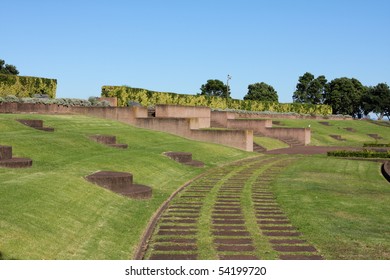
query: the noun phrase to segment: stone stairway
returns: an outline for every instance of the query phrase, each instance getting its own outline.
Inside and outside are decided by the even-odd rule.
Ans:
[[[302,146],[303,146],[305,145],[296,139],[288,137],[285,138],[279,138],[279,140],[287,144],[291,147]]]
[[[268,150],[262,146],[257,144],[258,143],[253,142],[253,152],[262,153],[262,152],[266,152]]]
[[[281,161],[277,158],[258,157],[244,160],[221,167],[189,184],[175,196],[158,216],[158,221],[153,223],[154,233],[152,228],[148,229],[150,235],[146,237],[140,247],[143,251],[136,255],[140,259],[163,260],[184,260],[207,259],[234,260],[278,259],[301,260],[312,260],[323,259],[320,253],[291,222],[286,214],[278,203],[269,185],[290,162],[285,160]]]

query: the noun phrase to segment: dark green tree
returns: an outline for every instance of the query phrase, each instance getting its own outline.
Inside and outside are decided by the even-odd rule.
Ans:
[[[248,87],[248,93],[244,96],[244,100],[264,101],[269,102],[278,102],[278,95],[276,90],[271,86],[263,82],[259,83],[251,84]]]
[[[0,59],[0,74],[4,74],[17,75],[20,73],[14,65],[5,64],[5,61]]]
[[[325,99],[324,103],[331,106],[334,114],[338,114],[349,115],[355,117],[362,113],[361,105],[362,97],[368,89],[360,83],[361,82],[354,78],[348,78],[344,77],[342,78],[337,78],[331,81],[328,85],[325,91]]]
[[[206,84],[203,84],[200,89],[201,91],[201,95],[213,96],[220,97],[230,97],[230,89],[228,93],[228,87],[221,81],[217,79],[209,79],[211,80],[207,80]]]
[[[327,83],[327,79],[322,75],[315,78],[313,74],[307,72],[302,76],[300,76],[298,82],[296,86],[296,90],[293,95],[293,102],[299,103],[318,104],[322,104],[324,99],[324,94]]]
[[[365,94],[362,97],[361,105],[363,110],[364,114],[367,115],[372,112],[376,114],[378,118],[378,120],[382,120],[385,115],[390,119],[390,90],[389,86],[385,83],[379,83],[377,86],[369,87]]]

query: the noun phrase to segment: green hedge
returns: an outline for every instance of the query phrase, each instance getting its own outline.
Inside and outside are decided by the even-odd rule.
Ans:
[[[36,94],[47,94],[51,98],[55,98],[56,94],[57,80],[55,79],[51,79],[35,77],[21,76],[12,75],[0,74],[0,96],[4,96],[13,95],[19,97],[32,97]]]
[[[365,143],[364,142],[363,147],[390,147],[390,143]]]
[[[284,113],[293,112],[301,114],[324,115],[328,115],[332,114],[332,110],[330,106],[326,105],[318,105],[294,103],[257,102],[256,101],[244,100],[228,99],[217,97],[210,97],[202,95],[191,95],[152,91],[145,89],[126,87],[128,86],[102,86],[102,97],[117,97],[118,101],[118,106],[127,106],[129,101],[134,101],[139,103],[144,106],[153,106],[157,104],[188,105],[186,106],[207,106],[213,109],[233,109],[251,111],[267,111]]]
[[[331,151],[327,153],[328,156],[343,157],[347,157],[366,158],[390,158],[390,152],[379,152],[367,150],[359,151],[348,151],[342,150],[344,151]]]

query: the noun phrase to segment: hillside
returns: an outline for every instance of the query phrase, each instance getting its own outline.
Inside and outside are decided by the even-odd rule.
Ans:
[[[0,168],[0,206],[0,258],[5,259],[130,259],[142,233],[151,216],[173,191],[190,179],[210,168],[252,155],[251,153],[216,145],[191,141],[164,133],[139,129],[118,122],[82,116],[11,115],[0,115],[0,145],[9,145],[13,147],[13,154],[17,157],[28,157],[33,159],[33,167],[26,169],[12,169]],[[132,172],[135,183],[147,185],[153,187],[153,197],[149,200],[132,200],[118,195],[85,181],[83,177],[99,170]],[[202,161],[206,164],[206,168],[195,168],[182,165],[162,155],[165,151],[181,151],[192,152],[194,159]],[[89,140],[88,136],[93,134],[107,134],[116,135],[118,142],[128,144],[129,148],[125,150],[108,147]],[[54,132],[50,133],[29,128],[15,121],[20,118],[44,120],[44,125],[55,128]]]
[[[364,143],[389,143],[390,139],[390,129],[383,126],[375,125],[374,123],[363,120],[326,120],[322,121],[318,120],[295,120],[279,119],[273,121],[277,121],[281,124],[274,127],[282,126],[280,127],[311,127],[311,145],[318,146],[357,146],[362,147]],[[346,141],[340,141],[333,138],[329,135],[339,135]],[[377,134],[383,139],[376,140],[367,134]]]

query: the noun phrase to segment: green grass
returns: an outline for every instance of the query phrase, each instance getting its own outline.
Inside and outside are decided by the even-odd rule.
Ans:
[[[274,121],[279,121],[284,125],[281,127],[310,127],[311,129],[311,145],[320,146],[357,146],[362,147],[364,143],[370,142],[374,142],[375,140],[366,134],[378,134],[384,138],[377,143],[387,143],[390,138],[390,129],[364,120],[323,120],[329,122],[330,126],[326,126],[319,123],[322,120],[292,120],[282,119]],[[347,141],[339,141],[329,136],[330,135],[340,135]],[[356,130],[356,132],[351,132],[344,129],[350,127]]]
[[[302,158],[291,165],[280,175],[273,187],[279,201],[295,226],[314,244],[327,259],[390,259],[390,220],[388,214],[390,210],[390,186],[380,173],[380,163],[373,162],[326,158],[322,156],[316,156]]]
[[[246,152],[218,145],[192,141],[164,133],[139,129],[118,122],[82,116],[13,115],[0,115],[0,145],[12,145],[14,157],[28,157],[33,159],[33,167],[26,169],[14,169],[0,168],[0,251],[2,259],[130,259],[151,216],[173,191],[190,179],[210,168],[253,155]],[[132,172],[135,183],[150,185],[153,189],[153,197],[149,200],[134,200],[123,197],[85,181],[83,177],[99,170],[106,170]],[[165,151],[180,151],[193,152],[193,159],[205,162],[205,168],[195,168],[182,165],[162,155]],[[125,150],[112,148],[90,141],[88,136],[93,134],[109,134],[117,136],[117,142],[129,144],[129,148]],[[56,128],[54,133],[40,131],[24,126],[14,120],[19,118],[44,119],[44,125]]]
[[[262,137],[254,136],[254,142],[259,145],[267,149],[267,150],[271,150],[283,148],[288,148],[289,146],[289,145],[277,139],[268,137]]]

